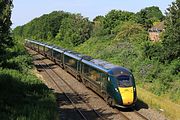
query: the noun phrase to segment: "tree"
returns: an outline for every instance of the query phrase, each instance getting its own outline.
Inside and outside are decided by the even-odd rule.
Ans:
[[[162,13],[159,8],[160,7],[153,6],[151,7],[146,7],[146,8],[141,10],[140,12],[136,13],[136,17],[137,15],[136,20],[137,22],[144,25],[145,28],[147,29],[151,27],[152,27],[153,23],[156,22],[161,21],[165,18],[164,17]]]
[[[170,61],[179,57],[180,57],[180,0],[176,0],[176,2],[173,2],[171,6],[166,10],[168,10],[166,14],[166,18],[165,23],[166,27],[163,40],[162,42],[164,50],[164,58],[165,60],[169,60]]]
[[[92,34],[93,36],[97,36],[104,35],[104,31],[103,26],[104,16],[98,16],[94,18],[93,21],[93,30]]]
[[[125,11],[117,10],[112,10],[105,16],[104,23],[104,29],[107,30],[108,33],[112,33],[112,30],[118,25],[122,22],[129,21],[134,14],[135,13]]]
[[[10,19],[11,17],[11,10],[13,6],[12,4],[12,0],[0,0],[0,52],[4,51],[6,48],[13,45],[13,42],[11,36],[10,28],[11,24],[12,24]]]
[[[18,37],[27,38],[39,39],[48,40],[55,38],[55,37],[59,31],[61,24],[61,23],[63,20],[64,19],[70,15],[70,13],[62,11],[53,11],[53,12],[49,14],[45,14],[38,18],[33,19],[33,20],[26,24],[25,25],[16,27],[13,31],[15,37],[18,38]]]
[[[91,33],[92,29],[92,25],[90,21],[86,18],[85,18],[79,14],[71,14],[70,16],[64,19],[63,20],[59,30],[59,32],[56,37],[57,40],[62,42],[66,44],[67,45],[69,46],[67,47],[71,47],[79,45],[85,41],[89,38],[90,38]]]

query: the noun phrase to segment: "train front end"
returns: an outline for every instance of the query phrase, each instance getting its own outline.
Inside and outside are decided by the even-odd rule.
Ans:
[[[136,87],[134,78],[132,74],[129,70],[126,69],[121,67],[122,68],[115,68],[110,71],[110,75],[111,73],[109,80],[110,78],[111,85],[114,86],[110,88],[112,88],[115,89],[110,91],[114,91],[110,93],[114,100],[114,102],[113,100],[115,106],[123,108],[126,108],[134,106],[137,100],[137,98]]]

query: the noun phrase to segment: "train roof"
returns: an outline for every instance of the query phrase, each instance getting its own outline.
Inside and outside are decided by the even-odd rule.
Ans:
[[[63,53],[64,51],[64,54],[77,60],[81,60],[84,63],[88,65],[98,69],[107,73],[115,75],[116,74],[120,74],[118,73],[120,72],[116,73],[118,71],[122,72],[129,73],[131,72],[126,68],[119,66],[113,64],[106,61],[105,61],[98,59],[93,59],[92,57],[81,54],[73,51],[67,50],[63,48],[55,46],[50,45],[43,43],[32,40],[26,40],[28,41],[50,48],[58,52]]]
[[[54,47],[54,46],[47,44],[43,44],[43,46],[48,47],[46,48],[53,49]]]
[[[32,43],[34,43],[42,46],[46,45],[42,42],[36,41],[35,40],[31,40],[25,39],[28,41]]]
[[[59,47],[56,46],[52,48],[53,50],[58,52],[62,53],[66,51],[66,49]]]
[[[64,54],[75,59],[79,60],[86,59],[84,60],[89,60],[93,59],[89,56],[84,55],[73,51],[68,50],[64,52]]]
[[[26,39],[28,41],[32,43],[38,44],[39,45],[44,46],[51,49],[55,47],[56,46],[51,45],[38,41],[34,40],[30,40]]]
[[[64,54],[77,60],[81,60],[82,57],[81,54],[75,53],[77,52],[69,51],[65,51]]]
[[[119,66],[113,64],[106,61],[105,61],[98,59],[93,59],[88,61],[86,60],[82,60],[82,62],[88,65],[98,69],[105,72],[109,74],[116,75],[120,73],[121,72],[130,73],[130,71],[126,68]]]
[[[113,64],[106,61],[105,61],[98,59],[94,59],[92,60],[91,61],[91,62],[106,69],[107,70],[111,69],[115,67],[119,67],[118,66]]]

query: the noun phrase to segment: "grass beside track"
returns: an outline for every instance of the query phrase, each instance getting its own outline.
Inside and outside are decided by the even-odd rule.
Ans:
[[[155,95],[150,92],[146,91],[146,90],[139,87],[137,87],[138,93],[138,98],[149,105],[154,107],[158,109],[160,111],[166,113],[164,114],[170,118],[170,119],[175,120],[180,120],[180,105],[176,104],[172,102],[167,99],[163,98],[165,97],[157,96]]]
[[[56,106],[55,98],[52,92],[38,79],[33,75],[29,73],[29,74],[22,73],[16,70],[8,69],[4,69],[0,68],[0,119],[3,120],[57,120],[58,116]]]

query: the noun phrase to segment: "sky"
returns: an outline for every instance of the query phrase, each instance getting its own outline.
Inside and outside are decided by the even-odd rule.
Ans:
[[[12,23],[12,28],[15,28],[16,26],[20,26],[27,23],[28,22],[37,17],[40,17],[41,15],[50,13],[53,11],[57,11],[62,10],[67,12],[76,13],[81,13],[84,17],[88,17],[91,20],[97,16],[100,15],[106,15],[110,10],[115,9],[128,11],[133,12],[137,12],[146,7],[154,6],[158,6],[163,13],[165,13],[166,8],[168,8],[174,0],[13,0],[14,7],[12,10],[12,18],[11,18],[13,25]]]

